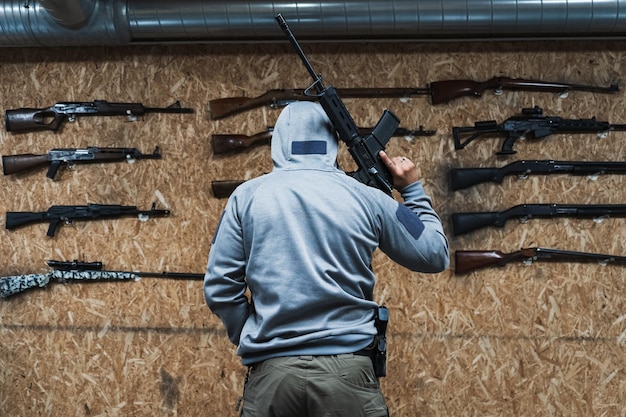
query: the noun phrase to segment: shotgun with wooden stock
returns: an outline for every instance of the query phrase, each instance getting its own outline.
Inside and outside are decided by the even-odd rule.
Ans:
[[[405,98],[423,95],[429,96],[433,105],[442,104],[465,96],[480,98],[484,92],[490,90],[499,95],[505,90],[515,90],[545,92],[563,94],[572,91],[580,91],[598,93],[615,93],[619,91],[619,87],[615,84],[606,87],[506,77],[494,77],[483,82],[471,80],[445,80],[432,82],[425,88],[400,87],[382,88],[336,88],[338,95],[345,98]],[[217,120],[262,106],[268,106],[272,108],[281,108],[294,101],[314,100],[315,97],[305,94],[303,87],[294,89],[272,89],[257,97],[230,97],[214,99],[209,101],[209,112],[212,120]]]
[[[234,151],[240,151],[256,145],[269,145],[273,132],[273,127],[268,127],[267,130],[253,135],[237,134],[214,134],[210,137],[214,154],[219,154]],[[426,136],[433,136],[437,132],[434,130],[424,130],[423,126],[419,126],[419,128],[414,130],[398,127],[392,136],[401,137]],[[371,132],[374,128],[365,128],[359,127],[359,135],[364,136]]]
[[[626,256],[618,256],[606,254],[583,252],[570,251],[564,250],[536,247],[532,248],[522,248],[521,250],[509,253],[505,253],[497,250],[459,250],[455,251],[455,274],[465,274],[477,270],[490,267],[503,267],[512,262],[521,262],[528,265],[534,262],[563,262],[586,263],[596,263],[602,266],[609,264],[613,264],[621,266],[626,265]]]

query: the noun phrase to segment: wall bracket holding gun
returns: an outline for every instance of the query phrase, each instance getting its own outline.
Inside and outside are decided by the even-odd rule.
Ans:
[[[597,121],[595,117],[588,119],[566,119],[559,117],[543,115],[543,111],[540,107],[536,106],[532,108],[522,108],[522,116],[513,116],[500,124],[495,121],[478,121],[471,127],[453,127],[453,133],[455,149],[460,150],[479,137],[485,135],[494,135],[505,134],[506,138],[503,143],[500,151],[495,154],[500,155],[508,155],[517,153],[512,149],[516,141],[522,137],[533,139],[542,139],[556,133],[596,133],[601,134],[611,131],[626,131],[626,124],[613,124],[603,121]]]

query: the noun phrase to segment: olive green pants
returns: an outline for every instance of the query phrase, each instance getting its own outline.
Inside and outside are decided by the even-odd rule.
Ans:
[[[243,409],[242,417],[388,417],[388,411],[369,357],[350,354],[325,356],[298,356],[269,359],[251,367],[249,377],[244,389]]]

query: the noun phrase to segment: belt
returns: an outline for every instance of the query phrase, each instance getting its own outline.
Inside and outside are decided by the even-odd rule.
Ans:
[[[352,355],[365,356],[372,358],[375,354],[376,342],[376,338],[371,344],[360,350],[352,353],[354,354]]]

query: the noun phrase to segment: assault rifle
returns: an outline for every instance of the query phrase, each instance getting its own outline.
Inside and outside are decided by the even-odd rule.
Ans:
[[[49,267],[56,268],[49,272],[44,274],[33,274],[10,276],[0,278],[0,298],[6,298],[32,288],[47,286],[52,279],[62,283],[70,281],[84,281],[88,282],[101,281],[125,281],[132,280],[137,281],[144,277],[164,278],[186,280],[202,280],[205,274],[195,273],[155,272],[105,271],[101,262],[65,261],[49,260],[47,263]]]
[[[317,94],[313,95],[319,102],[337,131],[340,139],[345,142],[352,157],[358,167],[357,171],[348,174],[364,184],[380,189],[391,196],[393,188],[392,176],[380,158],[379,152],[384,150],[387,143],[398,127],[400,121],[390,110],[385,110],[381,118],[372,131],[364,137],[360,135],[359,130],[334,87],[327,87],[323,84],[321,75],[315,72],[288,26],[282,15],[278,13],[276,20],[283,31],[300,57],[305,67],[313,79],[313,83],[304,91],[304,95],[309,95],[311,90],[315,89]]]
[[[499,168],[495,167],[469,168],[452,168],[449,173],[450,179],[450,186],[453,191],[467,188],[471,186],[486,182],[502,183],[504,177],[511,175],[516,175],[521,179],[527,178],[530,174],[564,174],[596,176],[606,174],[622,174],[626,173],[626,162],[592,162],[570,161],[540,160],[520,160]]]
[[[509,263],[516,261],[520,261],[525,264],[529,265],[536,261],[551,262],[597,263],[602,266],[609,264],[626,265],[626,256],[619,256],[604,254],[572,251],[536,247],[532,248],[522,248],[521,250],[509,253],[505,253],[495,250],[482,251],[468,250],[459,250],[455,251],[455,274],[464,274],[476,270],[493,266],[502,267]]]
[[[543,116],[543,111],[539,106],[532,108],[523,108],[521,116],[511,117],[501,124],[494,121],[477,121],[473,127],[453,127],[453,136],[456,150],[464,149],[471,142],[480,136],[488,134],[507,134],[500,151],[495,154],[500,155],[509,155],[517,152],[512,148],[516,140],[524,136],[534,139],[542,139],[555,133],[605,133],[611,131],[626,131],[626,124],[610,124],[609,122],[597,121],[595,117],[588,119],[564,119],[560,117],[548,116]]]
[[[523,204],[514,206],[507,210],[499,212],[478,212],[452,213],[453,231],[454,235],[461,235],[488,226],[503,227],[507,221],[513,218],[518,218],[522,224],[533,218],[573,217],[574,218],[592,218],[597,221],[610,217],[626,217],[626,204],[585,205],[581,204]]]
[[[150,210],[138,210],[136,206],[91,204],[82,206],[61,205],[51,206],[47,211],[41,212],[6,212],[6,229],[11,230],[34,223],[49,222],[49,227],[46,235],[52,238],[62,221],[70,225],[74,220],[84,221],[119,218],[124,217],[138,216],[141,221],[144,221],[151,217],[166,217],[170,215],[170,210],[156,210],[154,202]]]
[[[65,121],[74,122],[78,116],[127,116],[129,121],[136,121],[138,116],[142,116],[147,113],[194,113],[192,108],[183,108],[178,101],[167,107],[163,108],[145,107],[140,103],[112,103],[102,100],[95,100],[91,102],[60,102],[48,108],[22,108],[5,111],[6,130],[14,132],[26,132],[44,130],[57,131]]]
[[[581,91],[599,93],[614,93],[619,91],[618,85],[613,84],[608,87],[603,87],[517,78],[503,77],[494,77],[483,82],[471,80],[447,80],[431,82],[426,88],[337,88],[337,94],[345,98],[405,98],[414,96],[425,95],[429,96],[433,105],[445,103],[464,96],[480,98],[485,91],[490,90],[494,91],[496,95],[500,95],[504,90],[515,90],[549,92],[563,94],[572,91]],[[217,120],[262,106],[268,106],[274,108],[282,107],[294,101],[314,101],[315,97],[305,94],[302,88],[296,89],[272,89],[257,97],[231,97],[214,99],[209,101],[209,109],[212,120]]]
[[[46,175],[49,178],[54,179],[61,165],[72,167],[77,163],[84,163],[115,162],[126,161],[132,164],[135,160],[142,159],[160,159],[161,155],[158,147],[156,147],[152,154],[144,154],[135,148],[112,148],[89,147],[80,149],[75,148],[53,149],[46,154],[37,155],[35,154],[23,154],[8,156],[2,156],[4,175],[8,175],[26,171],[48,164],[50,165]]]
[[[213,134],[211,138],[213,153],[218,154],[233,151],[242,150],[255,145],[264,144],[270,144],[273,131],[273,127],[268,127],[266,131],[255,134],[250,136],[242,134]],[[399,137],[428,136],[432,136],[437,132],[434,130],[424,130],[422,125],[417,130],[412,130],[404,128],[398,128],[393,132],[393,136]],[[372,132],[373,128],[366,128],[358,127],[360,136],[364,136]]]

